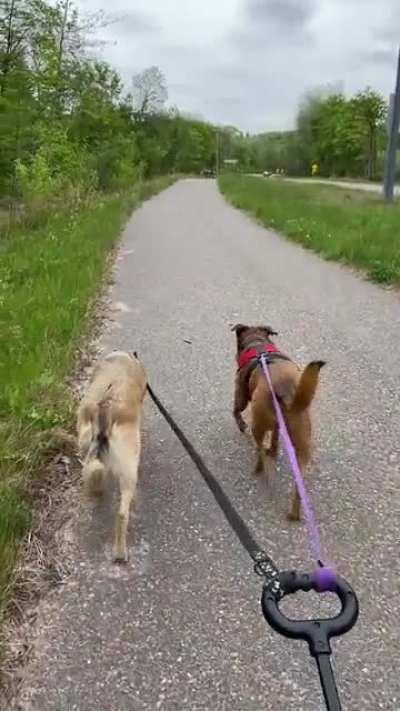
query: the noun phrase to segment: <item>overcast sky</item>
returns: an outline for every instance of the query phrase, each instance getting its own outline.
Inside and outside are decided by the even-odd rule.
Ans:
[[[234,125],[252,132],[286,129],[294,126],[297,104],[305,89],[330,82],[343,82],[346,93],[354,92],[369,85],[387,95],[393,90],[396,61],[396,44],[400,44],[400,0],[275,0],[112,0],[77,0],[78,6],[87,11],[102,9],[118,15],[121,19],[102,32],[102,37],[111,41],[102,51],[102,56],[118,70],[128,86],[133,74],[151,65],[158,65],[166,75],[169,89],[169,103],[215,122]]]

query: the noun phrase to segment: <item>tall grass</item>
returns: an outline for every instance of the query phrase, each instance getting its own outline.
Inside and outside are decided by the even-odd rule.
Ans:
[[[296,184],[282,181],[243,176],[225,175],[220,178],[220,190],[235,206],[253,215],[266,226],[275,228],[291,239],[319,253],[327,259],[334,260],[360,268],[375,282],[400,284],[400,249],[399,242],[400,220],[400,204],[385,205],[378,196],[365,192],[337,188],[330,186]]]
[[[39,475],[48,455],[49,433],[55,425],[66,426],[71,422],[72,403],[64,380],[71,368],[80,338],[89,326],[90,307],[104,276],[109,252],[117,240],[126,217],[139,201],[159,191],[172,182],[172,178],[163,178],[141,184],[128,196],[102,198],[81,213],[56,215],[48,219],[45,225],[33,229],[21,228],[0,239],[0,558],[0,616],[5,608],[10,579],[18,553],[20,542],[30,524],[32,503],[30,494],[32,478]]]

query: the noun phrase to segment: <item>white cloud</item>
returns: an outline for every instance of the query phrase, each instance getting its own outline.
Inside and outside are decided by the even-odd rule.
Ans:
[[[114,0],[111,9],[108,0],[79,0],[78,6],[87,11],[102,9],[120,16],[121,20],[101,32],[101,36],[112,41],[103,51],[103,56],[119,70],[128,86],[132,74],[155,63],[164,71],[169,85],[170,103],[177,105],[183,110],[203,115],[213,121],[237,125],[244,130],[260,131],[291,128],[294,124],[297,105],[302,92],[308,87],[342,80],[347,92],[356,91],[370,85],[387,95],[393,90],[396,61],[396,43],[400,38],[400,0],[387,0],[380,4],[373,0],[214,0]]]

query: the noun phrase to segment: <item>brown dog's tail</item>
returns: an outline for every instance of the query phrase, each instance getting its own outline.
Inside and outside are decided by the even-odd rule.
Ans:
[[[294,399],[290,408],[290,412],[299,412],[303,411],[309,407],[314,397],[318,383],[320,369],[325,365],[325,361],[313,361],[307,365],[301,375],[299,383],[297,387]]]

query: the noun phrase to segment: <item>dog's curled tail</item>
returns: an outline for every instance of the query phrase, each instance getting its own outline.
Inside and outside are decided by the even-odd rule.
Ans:
[[[291,412],[300,412],[306,410],[310,405],[315,395],[319,379],[319,375],[321,368],[325,365],[325,361],[313,361],[307,365],[301,375],[299,383],[297,387],[294,399],[290,408]]]
[[[103,492],[106,470],[104,462],[104,458],[109,449],[109,403],[105,400],[98,405],[92,417],[92,429],[93,427],[92,441],[83,468],[82,475],[87,492],[91,495],[100,496]]]

